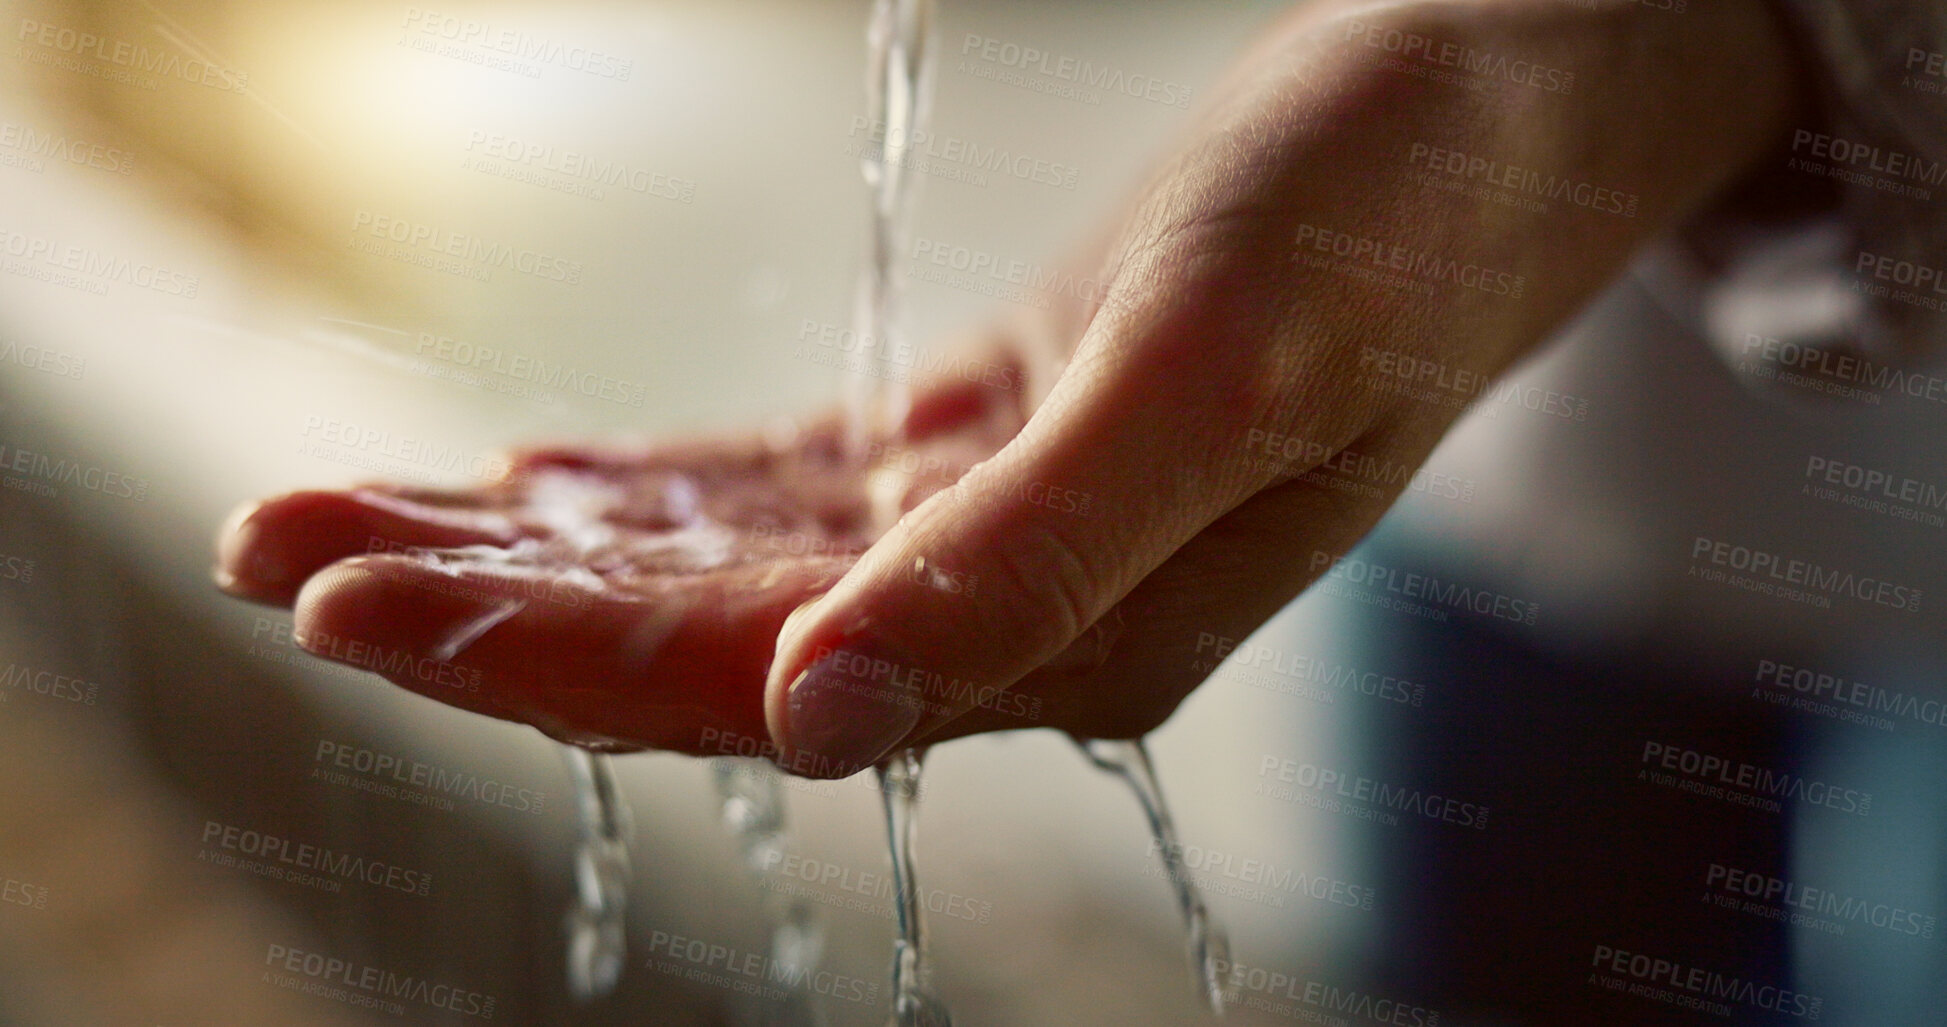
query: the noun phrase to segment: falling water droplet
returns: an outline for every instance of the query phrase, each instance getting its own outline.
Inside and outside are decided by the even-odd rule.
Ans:
[[[575,860],[576,896],[567,913],[567,978],[570,991],[577,1001],[585,1002],[611,994],[618,982],[626,955],[626,897],[631,868],[630,843],[633,833],[632,815],[618,789],[609,757],[568,745],[561,746],[573,781],[580,834]]]
[[[1225,1008],[1219,967],[1229,964],[1228,942],[1223,930],[1212,922],[1209,910],[1182,857],[1183,852],[1144,741],[1075,740],[1094,765],[1124,781],[1142,806],[1168,879],[1172,882],[1186,927],[1188,955],[1198,991],[1213,1013],[1222,1017]]]
[[[772,1005],[763,1021],[767,1027],[821,1027],[824,1022],[812,1001],[810,986],[823,951],[823,933],[809,901],[782,887],[764,887],[766,881],[783,883],[782,867],[788,849],[781,772],[761,760],[733,758],[713,760],[713,773],[722,805],[723,822],[736,843],[746,868],[761,886],[772,928],[771,963],[783,971],[778,977],[796,983],[787,989],[786,997]]]
[[[917,750],[905,749],[875,769],[883,798],[896,895],[896,936],[892,978],[892,1013],[888,1027],[951,1027],[952,1019],[943,1002],[930,991],[922,904],[915,876],[916,858],[914,847],[921,763]]]

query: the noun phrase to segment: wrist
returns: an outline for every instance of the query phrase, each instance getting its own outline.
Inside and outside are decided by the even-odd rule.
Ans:
[[[1297,230],[1313,246],[1327,231],[1339,249],[1347,232],[1411,270],[1416,262],[1444,257],[1503,274],[1491,288],[1450,290],[1442,297],[1400,296],[1426,313],[1421,328],[1472,343],[1456,361],[1495,374],[1586,303],[1623,269],[1641,244],[1688,219],[1782,138],[1798,100],[1792,53],[1770,7],[1758,0],[1730,0],[1679,14],[1618,0],[1586,8],[1553,0],[1433,0],[1389,5],[1327,0],[1301,14],[1245,92],[1259,139],[1276,139],[1265,166],[1286,169],[1280,191],[1309,213]]]

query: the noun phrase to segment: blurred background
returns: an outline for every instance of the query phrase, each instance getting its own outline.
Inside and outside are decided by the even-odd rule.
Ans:
[[[498,448],[538,438],[691,432],[793,414],[838,396],[841,372],[806,359],[806,332],[848,324],[865,235],[864,2],[334,4],[135,0],[125,4],[6,2],[0,73],[0,666],[0,1024],[762,1024],[768,1012],[733,973],[690,979],[689,942],[760,954],[770,942],[764,893],[741,871],[704,761],[646,753],[615,763],[637,821],[627,966],[614,996],[578,1005],[563,980],[575,810],[558,748],[534,731],[462,713],[296,651],[285,614],[221,597],[210,583],[211,539],[226,513],[250,497],[381,477],[463,486],[493,473]],[[1543,626],[1437,630],[1351,594],[1314,591],[1270,624],[1151,741],[1194,873],[1231,940],[1235,1023],[1725,1022],[1726,1017],[1638,999],[1610,1008],[1589,974],[1595,945],[1634,950],[1820,992],[1831,1023],[1924,1023],[1941,967],[1938,943],[1854,922],[1838,935],[1705,907],[1731,864],[1930,918],[1940,910],[1939,745],[1914,715],[1885,730],[1775,709],[1753,667],[1803,665],[1924,697],[1938,690],[1937,619],[1847,608],[1809,612],[1685,578],[1694,536],[1753,539],[1926,583],[1941,576],[1937,530],[1798,496],[1810,452],[1943,482],[1933,414],[1906,406],[1806,413],[1760,398],[1643,288],[1627,282],[1516,381],[1587,401],[1573,420],[1494,403],[1464,421],[1377,536],[1366,558],[1451,573],[1540,607]],[[941,898],[931,923],[937,989],[964,1025],[1198,1023],[1178,913],[1132,796],[1048,731],[958,741],[930,756],[920,819],[921,885]],[[945,145],[922,174],[915,232],[924,244],[1051,266],[1113,211],[1190,121],[1225,64],[1283,4],[944,1],[933,122]],[[831,1025],[883,1024],[892,927],[878,792],[860,779],[786,786],[801,891],[825,924],[825,969],[876,990],[821,997]],[[1636,780],[1646,739],[1824,773],[1883,797],[1870,831],[1801,807],[1770,815],[1679,797]],[[1484,809],[1480,827],[1318,809],[1299,782],[1322,769],[1447,795]],[[932,340],[996,311],[1059,297],[911,279],[911,333]],[[981,57],[992,41],[1169,83],[1183,107]],[[373,878],[273,879],[237,864],[310,845],[385,868]],[[1586,669],[1627,664],[1668,693],[1649,700]],[[1720,917],[1691,950],[1656,922]],[[411,977],[426,986],[389,1000],[371,982]],[[1734,1023],[1795,1020],[1742,1004]],[[1627,846],[1662,846],[1653,870]]]

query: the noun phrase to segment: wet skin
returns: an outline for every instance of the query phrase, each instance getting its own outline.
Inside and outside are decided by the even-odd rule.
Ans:
[[[217,582],[233,596],[296,610],[296,641],[312,653],[377,672],[399,686],[463,709],[532,725],[553,737],[605,750],[659,749],[703,755],[770,747],[763,709],[765,682],[780,627],[793,609],[830,588],[890,523],[1007,443],[1026,417],[1012,393],[959,384],[922,393],[903,422],[904,439],[878,438],[858,454],[846,454],[839,420],[829,416],[768,432],[640,446],[559,445],[519,451],[501,478],[476,487],[440,491],[379,482],[337,491],[299,491],[248,505],[232,516],[218,537]]]

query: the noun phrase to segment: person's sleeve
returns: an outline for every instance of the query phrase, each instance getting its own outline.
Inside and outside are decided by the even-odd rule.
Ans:
[[[1742,377],[1794,385],[1827,398],[1859,398],[1899,391],[1921,396],[1908,380],[1947,356],[1947,5],[1933,0],[1775,0],[1806,77],[1804,111],[1779,149],[1743,182],[1638,268],[1639,277],[1704,334]],[[1947,403],[1947,377],[1931,397]]]

